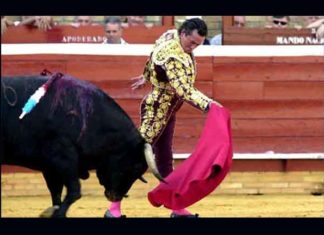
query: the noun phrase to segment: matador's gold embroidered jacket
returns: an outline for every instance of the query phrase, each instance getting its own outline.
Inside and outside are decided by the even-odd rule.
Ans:
[[[177,30],[169,30],[157,40],[149,59],[146,63],[143,75],[145,79],[152,84],[152,89],[150,93],[144,97],[141,106],[141,125],[139,128],[141,135],[145,138],[148,143],[154,143],[158,138],[164,129],[170,117],[180,108],[184,101],[203,111],[207,111],[209,102],[213,101],[194,87],[194,83],[196,76],[196,65],[193,55],[185,52],[182,48]]]

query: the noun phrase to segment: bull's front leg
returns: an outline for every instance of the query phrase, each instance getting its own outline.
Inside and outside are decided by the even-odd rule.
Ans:
[[[40,215],[40,217],[45,218],[51,217],[54,213],[60,207],[62,203],[61,199],[63,187],[63,182],[61,178],[57,173],[53,172],[52,172],[48,169],[46,169],[43,173],[44,178],[46,182],[48,188],[51,194],[52,203],[52,207],[50,207],[43,211]]]
[[[81,198],[81,196],[80,189],[81,191],[80,183],[78,179],[78,178],[73,179],[71,178],[69,183],[66,184],[67,190],[67,194],[64,199],[62,203],[58,209],[54,211],[52,217],[66,217],[66,214],[70,206],[76,201]]]
[[[52,206],[56,206],[58,207],[60,206],[62,202],[61,199],[63,187],[63,182],[61,178],[55,172],[51,172],[47,170],[48,171],[43,172],[43,176],[46,182],[48,188],[51,194],[52,204]]]
[[[66,217],[67,212],[70,206],[77,200],[81,198],[81,187],[79,179],[78,168],[78,155],[76,150],[72,143],[67,139],[61,139],[56,141],[52,141],[47,145],[48,151],[46,151],[47,155],[48,165],[51,169],[51,172],[56,172],[56,177],[62,180],[63,185],[65,185],[67,189],[67,193],[63,201],[59,206],[58,209],[54,210],[52,217]],[[53,203],[57,203],[59,201],[52,197]]]

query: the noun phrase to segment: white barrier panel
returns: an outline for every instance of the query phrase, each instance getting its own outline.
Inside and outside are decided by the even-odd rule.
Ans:
[[[283,159],[324,159],[324,153],[274,153],[270,151],[269,152],[263,153],[234,153],[233,159],[241,159],[241,160],[245,159],[249,160],[253,159],[260,160]],[[185,159],[189,157],[189,153],[186,153],[182,154],[174,154],[174,159]]]
[[[43,43],[39,44],[1,44],[1,55],[19,55],[42,54],[58,54],[81,55],[114,55],[137,56],[149,56],[153,46],[153,44],[129,44],[125,45],[115,44],[69,43],[54,43],[56,44],[48,43],[49,44]],[[217,57],[222,56],[253,57],[278,56],[324,56],[324,46],[318,45],[302,45],[294,46],[290,45],[286,46],[281,45],[279,46],[275,45],[263,46],[215,46],[201,45],[194,50],[195,56],[213,56]]]

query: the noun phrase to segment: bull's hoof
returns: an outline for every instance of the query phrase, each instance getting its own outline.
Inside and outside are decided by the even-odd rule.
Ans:
[[[126,218],[126,215],[122,215],[119,217],[117,217],[111,214],[110,210],[107,210],[105,214],[104,213],[104,218]]]
[[[57,206],[50,207],[45,210],[41,213],[39,217],[44,218],[48,218],[52,217],[55,212],[55,211],[59,209],[59,206],[55,205]]]

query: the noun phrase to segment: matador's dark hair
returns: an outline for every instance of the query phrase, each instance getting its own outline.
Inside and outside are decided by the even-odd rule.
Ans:
[[[208,29],[206,24],[202,19],[198,18],[191,18],[193,19],[189,19],[185,20],[179,28],[178,31],[179,35],[183,32],[187,35],[191,35],[191,34],[194,30],[198,30],[197,31],[200,36],[202,36],[206,37],[208,33]]]

